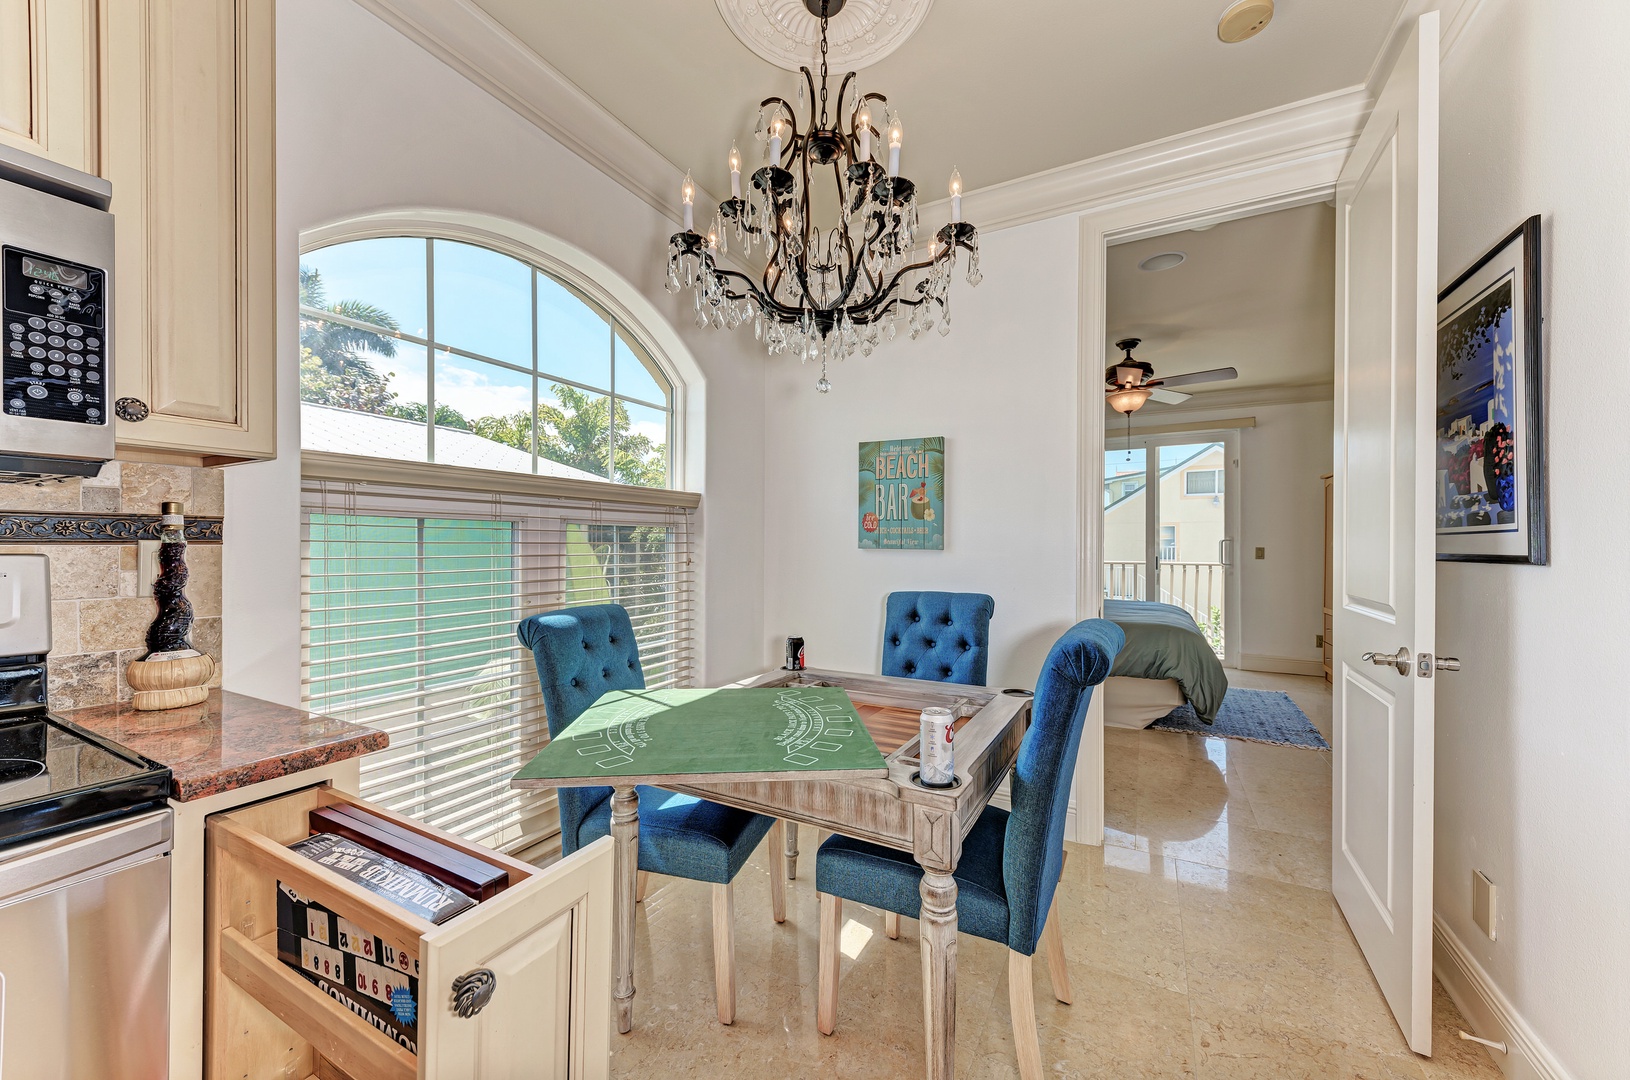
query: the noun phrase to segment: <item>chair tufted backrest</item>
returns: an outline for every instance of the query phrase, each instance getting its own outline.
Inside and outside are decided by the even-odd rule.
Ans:
[[[1085,717],[1095,687],[1104,681],[1125,641],[1124,631],[1115,623],[1095,618],[1074,625],[1053,645],[1036,686],[1030,725],[1022,741],[1011,778],[1011,810],[1004,839],[1003,874],[1009,909],[1009,948],[1033,956],[1062,869],[1064,832],[1069,798]]]
[[[533,653],[551,737],[556,736],[608,690],[644,689],[645,682],[631,620],[626,610],[618,604],[564,608],[531,616],[519,623],[516,636]],[[578,829],[585,815],[609,793],[609,788],[561,787],[558,793],[564,855],[573,853],[577,846]]]
[[[987,680],[990,622],[994,612],[994,601],[989,595],[972,593],[927,592],[893,592],[887,598],[881,669],[882,675],[926,680],[985,685]]]

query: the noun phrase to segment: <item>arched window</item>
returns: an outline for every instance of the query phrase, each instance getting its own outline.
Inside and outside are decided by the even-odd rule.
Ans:
[[[302,449],[654,487],[671,486],[674,437],[673,385],[636,335],[586,295],[530,262],[473,243],[428,236],[385,236],[330,244],[304,253],[300,263]]]

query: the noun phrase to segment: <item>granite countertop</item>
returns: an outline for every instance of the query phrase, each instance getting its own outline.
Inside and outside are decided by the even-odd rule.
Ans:
[[[386,732],[216,689],[199,705],[154,712],[137,711],[127,702],[62,712],[64,718],[172,769],[172,798],[183,803],[385,749],[390,741]]]

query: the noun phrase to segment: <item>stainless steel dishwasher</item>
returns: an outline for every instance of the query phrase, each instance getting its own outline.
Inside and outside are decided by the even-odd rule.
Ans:
[[[152,1080],[167,1074],[171,811],[163,810],[50,837],[0,852],[0,1080]]]

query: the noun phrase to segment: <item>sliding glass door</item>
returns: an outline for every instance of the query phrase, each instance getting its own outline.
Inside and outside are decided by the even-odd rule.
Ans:
[[[1136,437],[1104,454],[1104,578],[1106,599],[1148,600],[1174,605],[1189,613],[1226,664],[1237,654],[1237,570],[1234,538],[1238,533],[1236,497],[1238,461],[1234,432]]]

